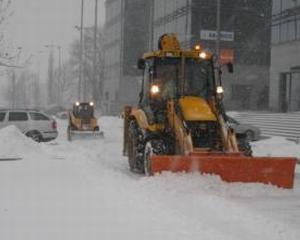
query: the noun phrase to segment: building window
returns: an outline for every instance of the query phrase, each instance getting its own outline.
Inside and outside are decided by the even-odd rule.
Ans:
[[[272,43],[277,43],[291,41],[298,39],[300,39],[300,10],[298,6],[300,6],[300,0],[273,0],[272,25]]]

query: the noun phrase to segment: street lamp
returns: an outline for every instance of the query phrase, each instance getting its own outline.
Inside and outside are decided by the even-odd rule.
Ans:
[[[81,17],[80,34],[80,57],[79,74],[78,92],[78,98],[80,102],[81,87],[82,77],[82,71],[83,51],[83,16],[84,4],[84,0],[81,0]],[[84,84],[83,98],[85,99],[85,85],[87,84]]]
[[[220,24],[221,14],[221,0],[217,0],[217,17],[216,15],[217,22],[216,20],[217,24],[216,29],[217,34],[216,47],[217,63],[219,66],[220,62],[220,48],[221,32],[220,28],[221,28]]]

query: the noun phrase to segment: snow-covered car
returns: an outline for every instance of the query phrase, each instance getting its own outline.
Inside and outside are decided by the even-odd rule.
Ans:
[[[234,129],[237,134],[244,134],[249,141],[255,141],[260,139],[261,133],[260,129],[257,127],[250,124],[242,123],[238,122],[238,121],[231,117],[227,116],[228,119],[227,120],[230,126]]]
[[[46,141],[50,141],[56,139],[58,135],[57,124],[55,120],[43,113],[36,110],[24,109],[0,109],[0,128],[2,128],[11,125],[15,125],[23,133],[27,136],[38,142]]]

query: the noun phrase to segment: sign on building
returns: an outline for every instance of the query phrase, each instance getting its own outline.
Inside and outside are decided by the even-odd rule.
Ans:
[[[222,64],[233,63],[234,61],[234,50],[229,48],[222,48],[220,51],[220,63]]]
[[[217,40],[217,31],[209,30],[201,30],[200,33],[200,39],[205,40]],[[234,41],[234,32],[222,31],[220,33],[220,40],[225,41]]]

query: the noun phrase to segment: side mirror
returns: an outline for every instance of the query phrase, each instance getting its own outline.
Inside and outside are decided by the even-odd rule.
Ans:
[[[138,69],[143,70],[145,69],[145,60],[141,58],[140,60],[139,58],[137,65]]]
[[[232,63],[227,63],[227,68],[229,73],[233,73],[234,72],[234,68]]]

